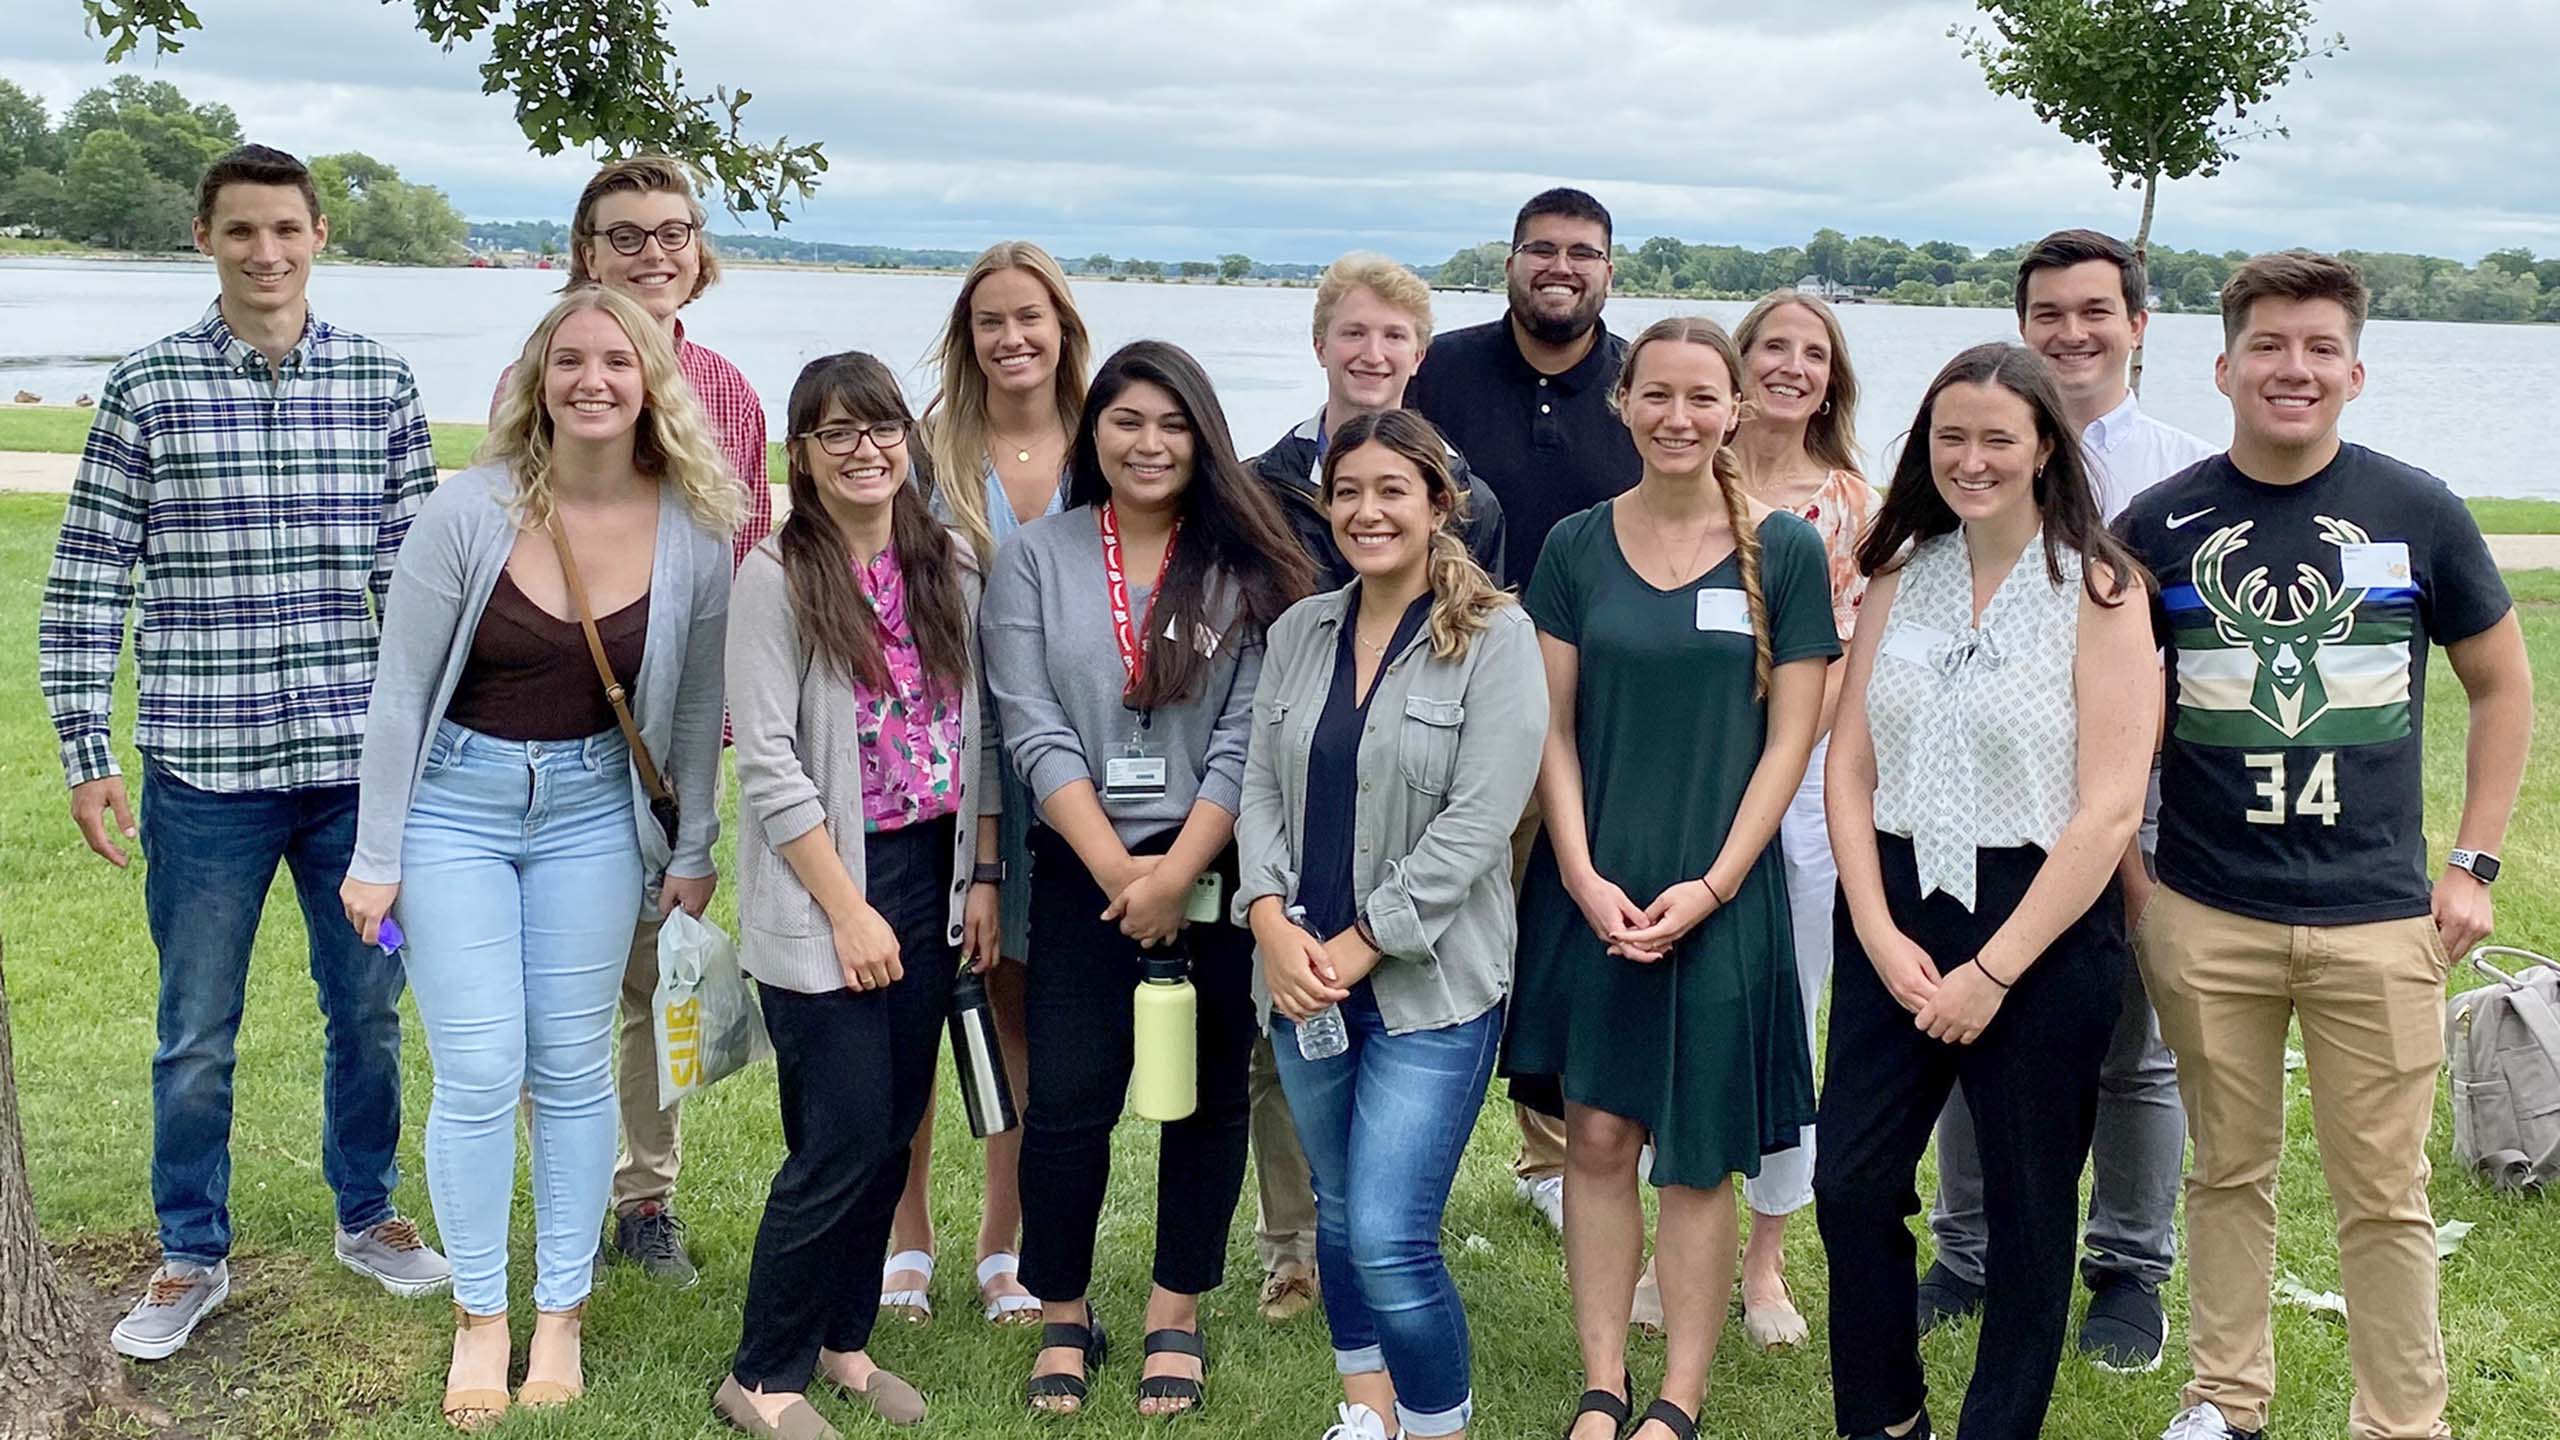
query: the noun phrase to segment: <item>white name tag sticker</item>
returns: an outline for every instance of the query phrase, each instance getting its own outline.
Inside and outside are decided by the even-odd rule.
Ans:
[[[1214,658],[1221,642],[1220,634],[1205,623],[1195,623],[1193,642],[1194,648],[1205,658]],[[1163,637],[1178,643],[1180,639],[1178,618],[1171,618]]]
[[[2406,542],[2349,543],[2340,547],[2342,586],[2349,588],[2406,588],[2414,582]]]
[[[1925,667],[1933,664],[1933,656],[1938,649],[1951,641],[1952,637],[1945,631],[1918,624],[1897,624],[1887,631],[1881,647],[1885,656]]]
[[[1698,631],[1751,634],[1747,596],[1739,590],[1710,587],[1696,590],[1695,624]]]

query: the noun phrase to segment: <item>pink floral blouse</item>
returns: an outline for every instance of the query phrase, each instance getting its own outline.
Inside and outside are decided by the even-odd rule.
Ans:
[[[1844,645],[1852,635],[1868,581],[1856,565],[1855,550],[1882,499],[1880,493],[1855,471],[1831,470],[1821,488],[1794,512],[1814,525],[1823,542],[1827,556],[1836,627]]]
[[[946,682],[928,682],[907,613],[903,576],[893,544],[867,565],[857,567],[857,581],[879,620],[890,684],[884,693],[858,680],[853,684],[860,717],[857,728],[866,833],[896,829],[956,812],[960,802],[957,768],[962,747],[960,698]]]

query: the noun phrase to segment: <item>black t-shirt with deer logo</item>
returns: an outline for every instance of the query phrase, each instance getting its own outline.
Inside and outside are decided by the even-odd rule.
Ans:
[[[2119,531],[2156,578],[2152,613],[2167,665],[2168,726],[2163,748],[2158,868],[2163,883],[2216,909],[2290,925],[2358,924],[2428,914],[2432,890],[2422,829],[2424,708],[2429,646],[2460,642],[2498,622],[2512,602],[2468,509],[2436,476],[2350,443],[2322,471],[2294,486],[2254,482],[2222,454],[2201,462],[2140,496],[2119,521]]]

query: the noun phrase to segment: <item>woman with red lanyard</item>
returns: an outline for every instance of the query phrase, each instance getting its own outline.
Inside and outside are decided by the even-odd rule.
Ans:
[[[1112,1142],[1134,1063],[1133,993],[1141,975],[1141,948],[1185,940],[1198,997],[1197,1110],[1162,1127],[1153,1273],[1138,1408],[1151,1416],[1198,1407],[1205,1399],[1197,1297],[1223,1280],[1227,1234],[1245,1171],[1248,1061],[1256,1032],[1250,934],[1220,919],[1184,926],[1196,883],[1232,894],[1236,864],[1233,839],[1265,627],[1310,588],[1310,567],[1273,500],[1237,458],[1224,416],[1198,362],[1171,344],[1141,340],[1114,354],[1095,378],[1071,448],[1068,509],[1032,522],[1001,550],[980,620],[985,661],[1006,744],[1036,803],[1031,922],[1042,956],[1030,970],[1025,1012],[1032,1074],[1020,1171],[1025,1207],[1022,1283],[1041,1300],[1045,1327],[1026,1397],[1036,1410],[1077,1410],[1106,1343],[1088,1294]]]

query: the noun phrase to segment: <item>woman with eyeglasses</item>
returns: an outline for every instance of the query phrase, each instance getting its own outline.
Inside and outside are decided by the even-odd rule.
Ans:
[[[1312,568],[1266,488],[1243,466],[1207,377],[1192,356],[1165,342],[1139,341],[1114,354],[1097,375],[1073,441],[1067,511],[1033,522],[1000,551],[982,622],[989,682],[1002,715],[1005,742],[1035,796],[1042,824],[1033,833],[1032,927],[1043,949],[1028,973],[1029,1094],[1021,1166],[1026,1228],[1021,1280],[1041,1301],[1046,1324],[1026,1398],[1039,1411],[1077,1410],[1107,1346],[1088,1295],[1116,1128],[1135,1063],[1133,1003],[1144,948],[1183,942],[1197,994],[1197,1109],[1162,1127],[1139,1411],[1152,1416],[1196,1408],[1206,1401],[1198,1296],[1223,1280],[1228,1231],[1246,1167],[1248,1065],[1256,1031],[1250,937],[1222,917],[1236,884],[1235,831],[1266,627],[1309,589]],[[1199,900],[1221,919],[1185,920],[1202,875],[1214,876]]]
[[[741,570],[731,613],[729,689],[740,788],[741,967],[757,981],[774,1050],[787,1156],[772,1182],[749,1274],[742,1339],[714,1406],[746,1434],[800,1439],[833,1434],[806,1401],[817,1378],[894,1425],[921,1422],[926,1405],[912,1384],[875,1366],[866,1349],[877,1316],[881,1268],[915,1130],[931,1096],[967,900],[967,869],[994,844],[996,796],[975,651],[979,569],[974,551],[931,515],[912,478],[911,423],[895,376],[872,356],[848,352],[810,362],[792,389],[789,519]]]

